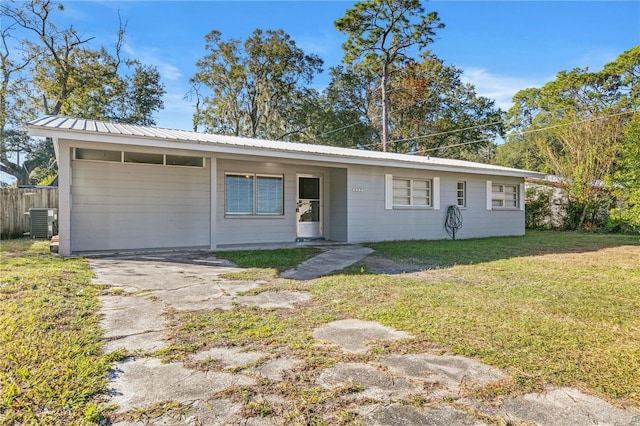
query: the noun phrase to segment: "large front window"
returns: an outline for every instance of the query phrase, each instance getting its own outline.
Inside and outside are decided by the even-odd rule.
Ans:
[[[282,215],[284,211],[283,204],[283,177],[279,176],[250,174],[225,174],[225,214],[232,215]]]
[[[393,177],[393,206],[431,206],[431,180],[417,179],[411,179],[397,178]]]

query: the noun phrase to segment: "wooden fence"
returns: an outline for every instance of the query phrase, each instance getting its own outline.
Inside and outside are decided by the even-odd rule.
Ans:
[[[0,188],[0,237],[3,239],[16,237],[20,237],[29,232],[29,215],[28,213],[30,208],[58,208],[58,189],[54,187],[14,188]]]

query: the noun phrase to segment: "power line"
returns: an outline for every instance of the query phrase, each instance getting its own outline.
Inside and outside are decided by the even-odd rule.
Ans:
[[[517,132],[521,135],[532,133],[575,124],[592,121],[595,121],[638,112],[639,111],[627,111],[618,113],[580,120],[574,121],[569,123],[565,123],[541,128],[527,130],[519,132]],[[444,146],[426,149],[422,150],[422,152],[428,152],[446,149],[461,146],[484,142],[493,141],[493,138],[484,138],[482,139]],[[409,154],[412,155],[418,154],[417,151]]]
[[[487,123],[480,125],[472,126],[460,129],[442,132],[425,135],[409,138],[389,141],[389,143],[395,143],[404,142],[421,139],[438,136],[456,133],[461,132],[467,130],[476,129],[493,125],[502,123],[502,121],[497,121],[495,122]]]

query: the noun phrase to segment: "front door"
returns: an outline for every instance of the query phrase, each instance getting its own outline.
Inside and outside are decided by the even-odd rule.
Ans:
[[[300,175],[298,179],[297,220],[297,238],[322,238],[323,234],[322,229],[322,218],[321,177],[316,176]]]

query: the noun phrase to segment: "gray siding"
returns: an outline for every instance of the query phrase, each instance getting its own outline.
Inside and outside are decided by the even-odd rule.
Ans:
[[[296,240],[297,234],[296,218],[297,186],[297,174],[317,174],[323,177],[324,192],[323,209],[323,224],[325,236],[330,232],[331,221],[328,216],[331,210],[331,199],[328,195],[329,187],[331,180],[329,175],[330,169],[326,168],[302,165],[275,163],[266,163],[260,160],[256,161],[217,159],[217,184],[216,195],[218,202],[216,216],[216,240],[219,245],[234,244],[259,243],[292,242]],[[225,215],[224,195],[225,187],[225,173],[247,173],[284,175],[284,215],[275,217],[271,216],[241,216]]]
[[[463,217],[463,228],[457,233],[456,238],[469,238],[495,236],[524,235],[524,210],[486,210],[486,180],[503,183],[522,183],[522,179],[414,170],[352,166],[348,173],[348,187],[353,188],[361,188],[363,192],[348,192],[349,203],[348,218],[348,234],[350,242],[364,242],[421,239],[440,239],[449,238],[444,228],[447,207],[456,203],[456,190],[458,180],[467,181],[467,207],[461,210]],[[440,209],[399,209],[385,210],[385,174],[409,178],[440,178]]]
[[[75,252],[102,250],[209,246],[210,200],[209,167],[199,168],[110,163],[83,161],[72,161],[71,210],[71,250]]]
[[[327,230],[327,239],[334,241],[348,241],[348,225],[347,221],[348,213],[348,197],[347,174],[347,169],[332,169],[329,175],[329,183],[327,187],[328,197],[330,201],[329,212],[328,216],[330,220]]]

